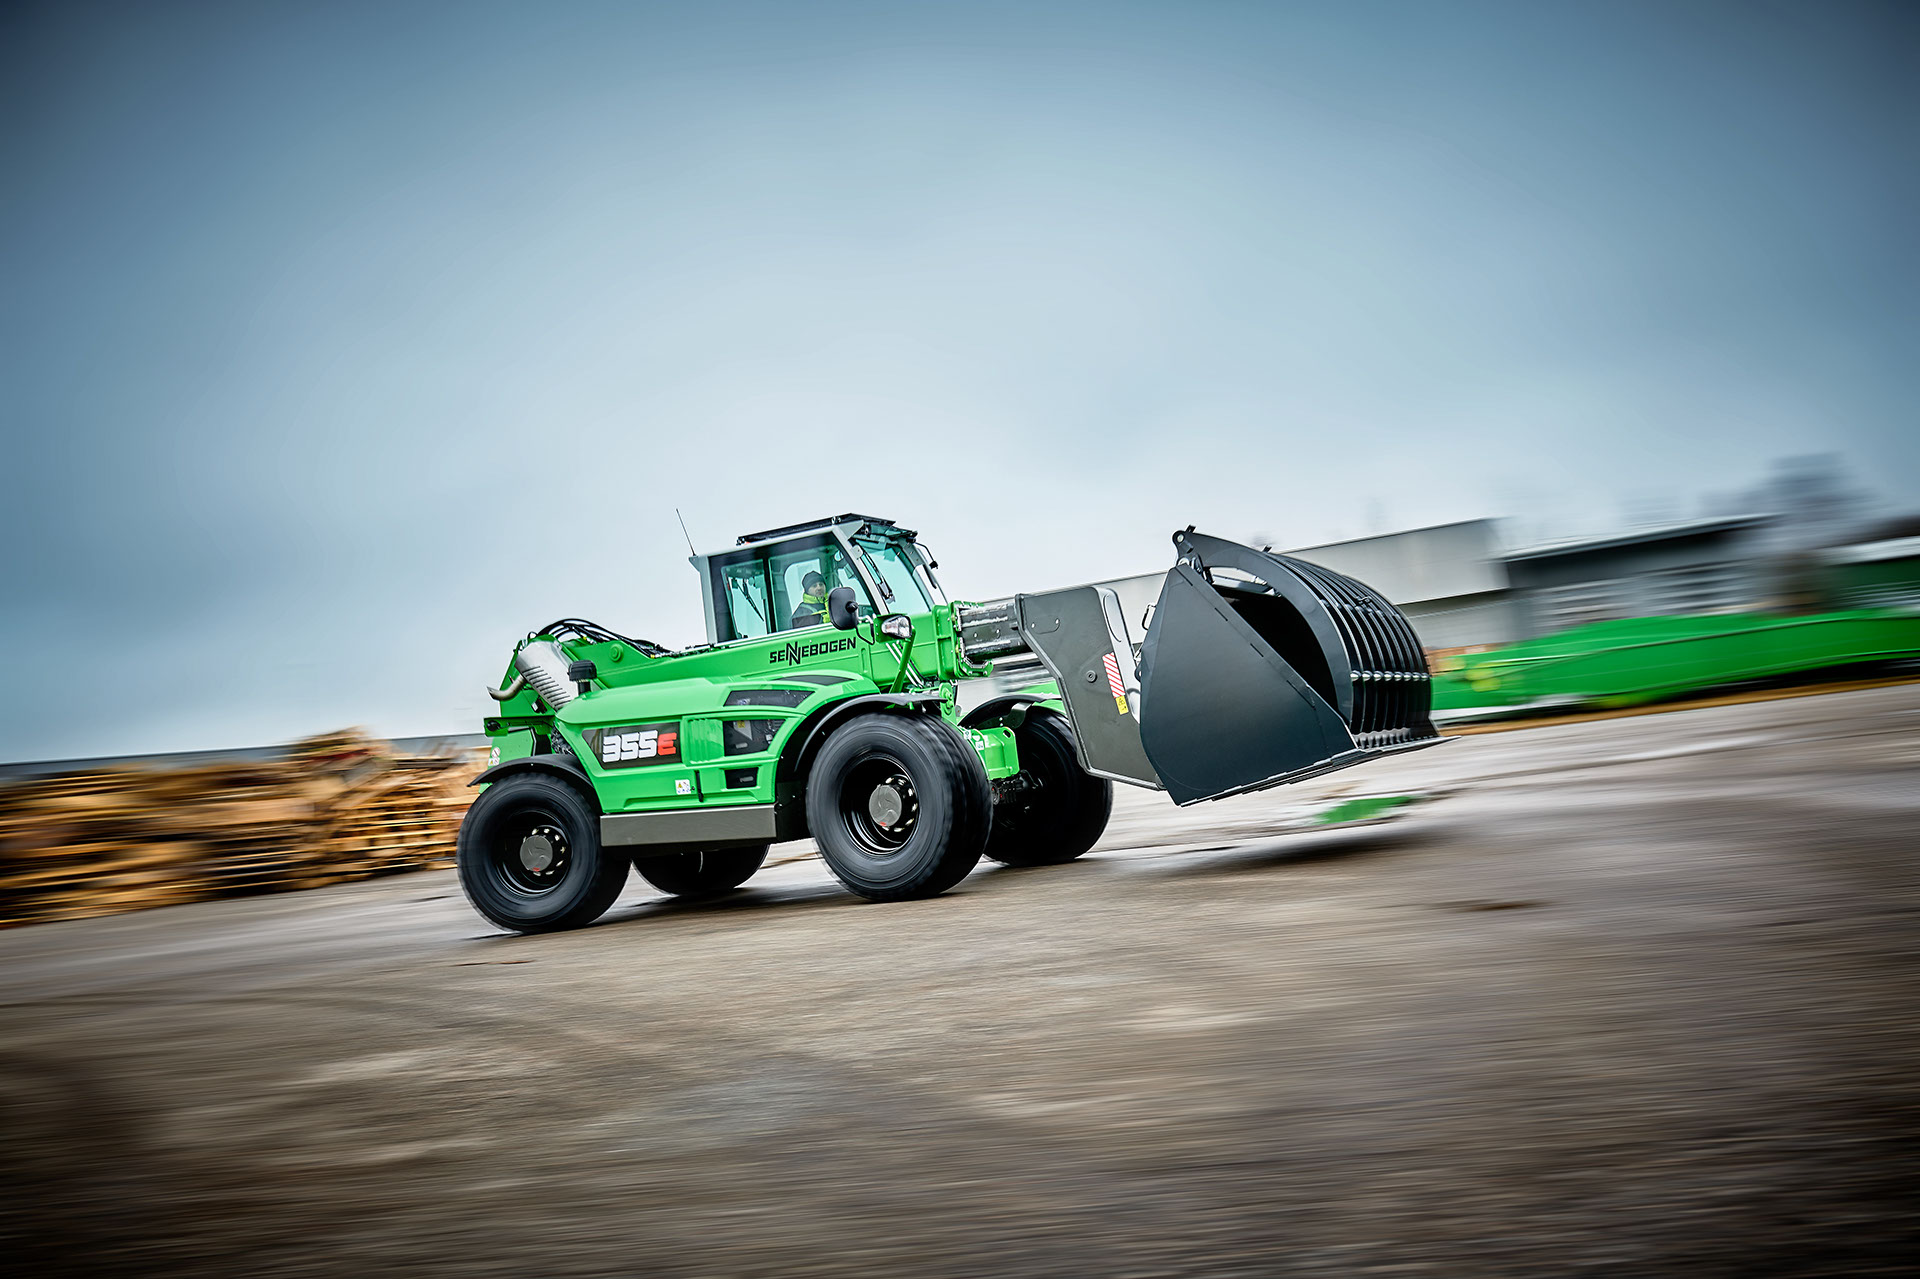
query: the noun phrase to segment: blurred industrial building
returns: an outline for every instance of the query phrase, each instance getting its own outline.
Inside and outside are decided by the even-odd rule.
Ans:
[[[1287,550],[1290,555],[1370,583],[1406,615],[1435,663],[1552,636],[1590,624],[1630,619],[1920,609],[1920,516],[1870,523],[1858,502],[1812,459],[1795,459],[1779,466],[1773,479],[1753,496],[1773,499],[1775,509],[1649,524],[1597,535],[1520,544],[1495,518],[1460,521]],[[1158,572],[1104,581],[1119,597],[1135,645],[1140,643],[1165,574]],[[1047,677],[1034,658],[999,663],[995,678],[962,689],[970,702]]]
[[[1632,618],[1829,607],[1920,607],[1920,519],[1895,520],[1832,546],[1805,546],[1788,514],[1750,514],[1677,522],[1596,536],[1509,547],[1496,519],[1476,519],[1288,550],[1284,553],[1368,582],[1405,613],[1430,652],[1493,647],[1552,634],[1589,623]],[[1142,617],[1158,595],[1164,572],[1103,581],[1118,593],[1137,641],[1143,636]]]

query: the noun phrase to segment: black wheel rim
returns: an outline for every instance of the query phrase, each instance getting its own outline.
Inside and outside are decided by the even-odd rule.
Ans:
[[[515,893],[525,896],[541,896],[552,892],[564,882],[571,864],[571,847],[557,814],[541,808],[525,809],[503,821],[489,847],[489,859],[496,878]]]
[[[912,778],[904,764],[889,753],[869,755],[849,770],[840,788],[838,807],[842,824],[860,847],[873,856],[885,857],[897,852],[909,842],[917,825],[919,802]]]

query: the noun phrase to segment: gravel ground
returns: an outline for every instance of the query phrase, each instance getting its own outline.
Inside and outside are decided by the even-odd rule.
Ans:
[[[467,910],[449,873],[0,933],[0,1247],[29,1273],[783,1276],[1535,1274],[1597,1270],[1714,1275],[1903,1273],[1916,1231],[1916,817],[1920,815],[1920,685],[1480,736],[1279,792],[1177,811],[1161,797],[1124,791],[1102,849],[1065,868],[980,871],[940,900],[872,906],[840,893],[816,860],[775,867],[721,902],[685,906],[649,896],[638,879],[603,925],[528,940],[496,934]],[[1396,821],[1329,831],[1297,830],[1302,804],[1395,790],[1432,796]]]

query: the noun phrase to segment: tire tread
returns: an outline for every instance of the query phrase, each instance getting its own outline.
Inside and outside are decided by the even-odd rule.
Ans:
[[[1065,801],[1069,811],[1057,814],[1050,823],[1052,831],[1037,830],[1031,823],[1025,829],[997,827],[989,836],[984,856],[1014,868],[1062,864],[1072,861],[1090,850],[1104,832],[1111,815],[1113,784],[1109,779],[1093,777],[1080,768],[1070,727],[1058,714],[1036,709],[1016,731],[1016,741],[1023,762],[1042,750],[1051,754],[1053,767],[1065,767],[1076,781]]]
[[[851,891],[874,901],[900,901],[936,896],[956,886],[979,862],[991,823],[991,791],[978,756],[967,741],[945,721],[926,715],[879,712],[855,717],[838,726],[815,761],[815,772],[808,778],[809,822],[829,870]],[[908,877],[883,884],[859,882],[838,865],[828,842],[834,832],[822,828],[837,817],[814,811],[815,784],[826,776],[819,771],[836,765],[835,739],[878,721],[913,738],[932,757],[946,786],[952,815],[947,830],[941,833],[937,852]]]

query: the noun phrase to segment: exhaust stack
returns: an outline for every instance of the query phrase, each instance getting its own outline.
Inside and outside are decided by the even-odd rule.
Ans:
[[[522,645],[514,656],[513,663],[516,670],[533,688],[537,696],[550,708],[556,710],[575,699],[576,693],[569,678],[568,670],[570,659],[557,643],[551,640],[531,640]]]

